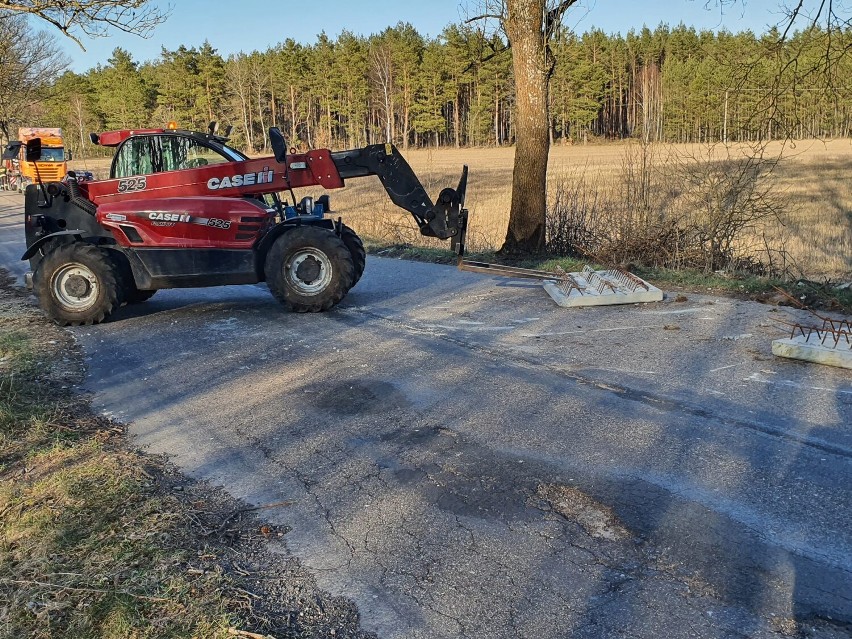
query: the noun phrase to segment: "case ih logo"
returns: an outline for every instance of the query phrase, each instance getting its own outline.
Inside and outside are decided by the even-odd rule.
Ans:
[[[153,221],[168,222],[188,222],[192,221],[191,216],[186,214],[177,214],[157,212],[152,212],[148,214],[148,218]]]
[[[249,173],[230,176],[218,177],[213,177],[208,180],[207,184],[208,190],[217,190],[227,188],[270,183],[274,180],[273,171],[268,167],[264,167],[264,169],[256,173]]]

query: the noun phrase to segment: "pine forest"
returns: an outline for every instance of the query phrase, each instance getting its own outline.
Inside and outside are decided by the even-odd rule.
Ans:
[[[211,119],[233,127],[232,143],[250,152],[268,151],[267,127],[279,125],[291,146],[343,148],[390,140],[401,147],[510,145],[514,142],[511,58],[500,35],[488,36],[472,26],[451,24],[436,38],[423,37],[414,27],[402,23],[366,38],[346,31],[333,38],[322,32],[309,46],[289,39],[267,50],[222,57],[212,46],[164,48],[156,61],[137,61],[126,49],[116,48],[107,63],[81,74],[63,70],[68,66],[51,47],[11,42],[12,51],[31,71],[16,82],[31,82],[24,102],[20,89],[0,97],[0,131],[6,138],[21,125],[63,126],[73,151],[87,145],[86,155],[97,151],[86,143],[89,131],[162,126],[174,120],[180,128],[204,129]],[[595,29],[581,35],[564,30],[552,45],[555,58],[550,94],[551,135],[555,144],[629,138],[678,143],[849,136],[851,121],[852,87],[843,86],[842,78],[852,77],[850,70],[834,64],[832,74],[811,73],[831,51],[849,47],[852,33],[841,43],[815,28],[783,40],[776,31],[763,34],[698,31],[689,26],[663,26],[612,36]],[[24,28],[18,20],[5,18],[0,29]]]

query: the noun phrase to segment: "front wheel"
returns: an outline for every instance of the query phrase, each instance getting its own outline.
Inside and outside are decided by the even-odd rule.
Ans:
[[[94,245],[78,242],[60,245],[48,252],[35,270],[34,277],[34,288],[41,307],[52,320],[61,325],[89,325],[104,321],[123,301],[120,272],[107,253]]]
[[[266,257],[265,266],[266,281],[273,295],[289,309],[298,312],[318,312],[327,310],[340,302],[354,283],[355,271],[352,257],[346,244],[332,230],[311,226],[301,226],[288,231],[275,240]]]

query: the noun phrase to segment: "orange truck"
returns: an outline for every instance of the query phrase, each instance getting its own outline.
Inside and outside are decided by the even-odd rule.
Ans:
[[[21,144],[20,154],[16,159],[8,163],[7,169],[18,172],[17,187],[23,191],[27,185],[39,182],[58,182],[64,179],[67,172],[67,161],[71,159],[71,154],[65,150],[61,128],[23,127],[19,129],[19,140]],[[41,159],[37,162],[25,162],[25,149],[27,141],[40,137],[42,146]],[[16,163],[18,166],[8,166]]]

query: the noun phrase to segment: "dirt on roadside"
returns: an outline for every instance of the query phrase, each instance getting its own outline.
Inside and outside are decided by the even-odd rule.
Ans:
[[[188,637],[365,638],[375,636],[360,630],[358,612],[350,602],[319,590],[310,574],[286,551],[287,530],[268,523],[263,514],[288,506],[287,502],[249,507],[213,486],[184,477],[166,459],[135,450],[122,425],[93,413],[85,397],[74,389],[84,378],[83,357],[70,332],[56,327],[40,314],[28,293],[14,287],[14,280],[0,271],[0,603],[0,637]]]

